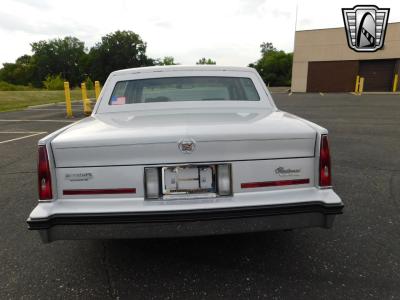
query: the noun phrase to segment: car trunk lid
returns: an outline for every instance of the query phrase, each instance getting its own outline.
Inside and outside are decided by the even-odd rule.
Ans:
[[[111,113],[88,118],[67,129],[54,139],[51,143],[57,167],[109,166],[118,165],[140,165],[224,161],[274,159],[314,156],[315,141],[316,135],[315,131],[299,118],[283,112],[277,112],[254,110],[230,111],[225,109],[221,110],[191,112],[187,111],[170,111],[127,113]],[[182,152],[179,143],[186,140],[194,141],[195,147],[190,154]]]

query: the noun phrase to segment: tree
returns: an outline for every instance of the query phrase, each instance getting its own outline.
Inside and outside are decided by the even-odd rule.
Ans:
[[[269,52],[272,52],[277,50],[273,45],[271,42],[264,42],[260,45],[261,51],[261,52],[263,55]]]
[[[168,65],[175,65],[179,64],[174,61],[174,57],[170,56],[165,56],[162,60],[160,59],[155,60],[155,65],[161,65],[159,66]]]
[[[199,59],[196,63],[198,65],[216,65],[216,61],[213,61],[213,60],[209,58],[207,59],[203,57],[204,58]]]
[[[88,64],[90,77],[95,80],[99,80],[104,83],[109,74],[113,71],[120,69],[148,66],[154,65],[155,61],[146,56],[146,43],[142,41],[139,35],[131,31],[117,31],[102,37],[101,42],[98,43],[90,50]]]
[[[56,75],[60,74],[61,77],[69,81],[71,85],[77,85],[85,78],[84,74],[85,72],[83,64],[86,55],[85,51],[84,42],[74,37],[66,37],[62,39],[54,39],[46,41],[40,41],[31,44],[33,54],[31,62],[34,69],[34,85],[41,86],[43,81],[45,80],[48,75]]]
[[[16,59],[16,63],[4,63],[2,69],[0,69],[0,81],[4,81],[10,83],[20,85],[27,85],[33,81],[33,71],[32,57],[28,55],[24,55]]]
[[[273,86],[286,86],[290,85],[291,81],[291,73],[292,69],[293,53],[286,53],[283,51],[278,51],[272,44],[267,42],[260,45],[262,57],[256,62],[249,65],[257,70],[262,78],[266,84]]]

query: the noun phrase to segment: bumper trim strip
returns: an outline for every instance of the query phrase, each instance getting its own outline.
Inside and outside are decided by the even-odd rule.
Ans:
[[[171,211],[139,212],[99,213],[77,214],[55,214],[47,218],[33,219],[27,219],[28,229],[35,230],[48,229],[54,226],[59,225],[92,224],[110,224],[133,223],[152,223],[175,222],[188,222],[212,220],[219,220],[270,216],[309,213],[320,213],[324,215],[331,215],[342,214],[343,207],[343,203],[328,204],[318,201],[311,202],[274,205],[269,205],[245,207],[237,207],[209,209]]]

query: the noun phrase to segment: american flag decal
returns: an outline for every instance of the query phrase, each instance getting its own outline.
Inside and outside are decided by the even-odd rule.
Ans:
[[[113,96],[111,100],[111,104],[114,105],[122,105],[126,104],[126,97],[122,96],[116,97],[118,96]]]
[[[383,48],[384,42],[390,9],[388,8],[379,8],[373,5],[358,5],[352,8],[343,8],[342,11],[345,27],[347,40],[349,47],[354,50],[360,52],[373,52]]]

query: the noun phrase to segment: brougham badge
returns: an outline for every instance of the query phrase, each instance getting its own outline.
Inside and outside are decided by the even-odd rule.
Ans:
[[[274,173],[282,177],[287,176],[298,176],[300,174],[301,170],[302,169],[294,169],[286,168],[279,166],[281,167],[276,168]]]
[[[195,140],[191,139],[183,139],[178,142],[178,147],[182,153],[189,154],[191,154],[196,148],[196,144]]]

